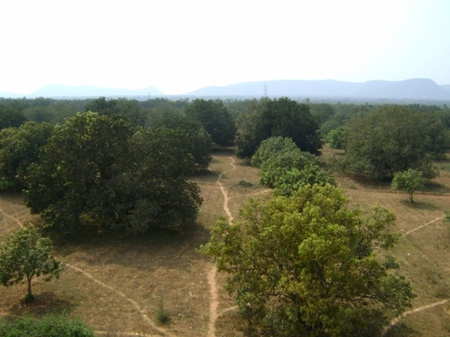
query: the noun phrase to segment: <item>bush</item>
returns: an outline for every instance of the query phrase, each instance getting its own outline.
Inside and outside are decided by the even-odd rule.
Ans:
[[[9,321],[5,319],[0,320],[0,337],[51,337],[94,337],[94,333],[92,328],[90,328],[78,319],[76,318],[71,318],[65,314],[58,315],[54,314],[47,315],[40,319],[37,319],[29,317],[23,317],[13,321]]]

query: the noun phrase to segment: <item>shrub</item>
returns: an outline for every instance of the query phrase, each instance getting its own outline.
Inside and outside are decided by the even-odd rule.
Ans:
[[[94,330],[76,318],[71,318],[65,314],[56,315],[56,314],[45,315],[42,319],[37,319],[29,317],[23,317],[13,321],[9,321],[5,319],[0,320],[0,337],[22,337],[24,336],[31,337],[94,337]]]

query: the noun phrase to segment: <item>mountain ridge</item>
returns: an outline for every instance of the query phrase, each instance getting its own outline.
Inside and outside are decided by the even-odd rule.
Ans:
[[[69,86],[61,84],[48,85],[28,94],[0,92],[0,97],[8,97],[15,98],[26,97],[30,98],[43,97],[75,99],[84,98],[94,98],[102,96],[111,98],[126,97],[191,97],[214,98],[226,97],[245,98],[256,98],[264,96],[273,97],[287,96],[293,98],[305,98],[338,100],[342,99],[371,100],[392,100],[396,101],[407,100],[425,101],[423,100],[450,101],[450,85],[439,85],[430,79],[417,78],[400,81],[393,81],[375,80],[364,82],[349,82],[330,79],[324,80],[285,80],[253,81],[237,83],[225,86],[212,86],[204,87],[188,93],[175,95],[165,95],[155,87],[151,86],[142,89],[108,88],[87,85],[81,86]]]
[[[244,82],[221,87],[205,87],[189,93],[188,96],[261,96],[266,95],[270,97],[274,97],[287,96],[297,98],[328,98],[389,99],[400,100],[404,99],[437,100],[450,100],[450,86],[440,86],[430,79],[410,79],[402,81],[391,81],[375,80],[364,82],[351,82],[332,80],[286,80],[264,81]]]

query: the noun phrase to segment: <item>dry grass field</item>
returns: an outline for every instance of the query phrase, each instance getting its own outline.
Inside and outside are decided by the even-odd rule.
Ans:
[[[195,250],[208,240],[208,232],[219,216],[235,217],[242,202],[249,198],[265,198],[270,192],[258,185],[258,171],[234,157],[233,152],[214,153],[210,170],[192,178],[201,188],[204,201],[197,224],[181,233],[168,232],[131,238],[93,237],[78,241],[58,244],[54,249],[67,265],[59,280],[46,283],[38,279],[34,280],[34,291],[38,299],[31,306],[20,303],[26,292],[25,284],[8,288],[0,287],[0,316],[13,317],[24,315],[40,316],[48,312],[66,312],[81,319],[94,328],[99,336],[173,336],[184,337],[243,336],[239,331],[240,322],[234,315],[235,309],[231,300],[223,289],[225,275],[215,275],[213,263]],[[406,194],[390,190],[389,186],[368,186],[344,177],[336,178],[354,204],[364,208],[378,203],[394,212],[397,217],[397,224],[392,230],[402,235],[393,253],[400,263],[402,272],[411,282],[417,296],[413,301],[414,307],[387,332],[385,336],[450,336],[450,223],[444,222],[444,211],[450,208],[450,170],[444,170],[431,187],[433,192],[417,193],[415,205],[408,203]],[[39,218],[30,214],[20,195],[1,192],[0,197],[0,239],[7,233],[30,221],[38,222]],[[157,314],[168,313],[171,322],[164,324],[158,323]],[[333,154],[328,150],[324,150],[324,158]]]

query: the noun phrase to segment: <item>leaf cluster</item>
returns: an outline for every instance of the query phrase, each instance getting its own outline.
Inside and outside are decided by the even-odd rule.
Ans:
[[[48,225],[66,233],[86,227],[98,230],[119,230],[135,234],[144,232],[153,227],[179,226],[195,219],[201,202],[198,186],[186,180],[197,168],[192,152],[193,148],[189,134],[180,129],[162,127],[158,128],[138,129],[118,115],[108,116],[89,112],[71,117],[62,125],[56,127],[53,134],[41,155],[39,163],[32,165],[27,181],[26,202],[33,212],[42,214]]]
[[[236,120],[237,127],[236,144],[237,148],[236,152],[239,157],[251,157],[256,151],[262,141],[268,138],[277,136],[289,138],[303,151],[309,152],[313,154],[319,154],[322,143],[318,134],[318,126],[311,116],[308,105],[299,103],[288,98],[284,97],[277,99],[271,99],[265,98],[248,106],[248,110],[240,114]]]
[[[383,106],[368,115],[357,119],[348,125],[344,146],[346,151],[343,163],[345,170],[349,173],[366,178],[380,180],[393,178],[395,172],[405,171],[410,168],[422,171],[425,177],[432,178],[437,174],[432,165],[431,159],[442,155],[444,150],[449,146],[446,134],[446,129],[440,120],[430,120],[429,116],[412,111],[407,106]]]
[[[380,207],[376,207],[366,214],[350,208],[347,199],[341,190],[328,184],[302,187],[289,197],[273,196],[267,202],[251,201],[242,207],[238,219],[231,224],[223,218],[218,221],[211,234],[210,242],[202,247],[202,252],[214,258],[220,271],[227,272],[229,276],[226,287],[239,306],[239,312],[249,323],[249,329],[257,335],[279,336],[378,336],[391,316],[400,314],[408,307],[413,296],[409,283],[396,273],[398,266],[393,257],[377,255],[378,248],[391,248],[397,238],[387,230],[395,219],[395,215]]]
[[[25,280],[28,284],[28,296],[32,296],[31,289],[31,282],[34,277],[47,276],[43,279],[48,282],[54,276],[58,278],[63,268],[63,264],[52,256],[52,252],[53,246],[51,240],[40,235],[36,227],[30,224],[27,228],[16,230],[6,237],[0,248],[0,282],[5,286],[9,287]]]
[[[0,336],[5,337],[22,337],[24,336],[31,337],[94,337],[94,333],[93,329],[88,327],[78,319],[74,318],[71,318],[65,314],[60,315],[50,314],[38,319],[30,317],[22,317],[13,321],[9,321],[5,319],[0,320]]]

